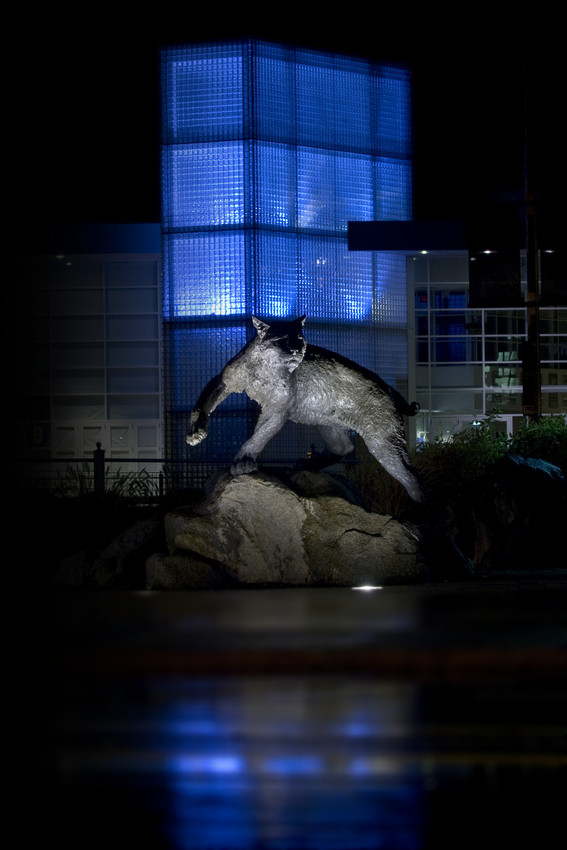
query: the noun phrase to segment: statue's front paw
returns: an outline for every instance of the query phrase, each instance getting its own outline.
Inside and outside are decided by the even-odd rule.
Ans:
[[[258,465],[254,459],[250,457],[243,457],[232,464],[230,471],[233,476],[252,473],[258,471]]]
[[[186,436],[186,443],[191,446],[197,445],[207,437],[207,429],[197,429]]]

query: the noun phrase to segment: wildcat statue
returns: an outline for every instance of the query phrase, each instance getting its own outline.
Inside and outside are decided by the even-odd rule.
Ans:
[[[253,316],[252,321],[257,333],[244,347],[202,391],[191,414],[187,443],[193,447],[206,438],[210,415],[221,402],[231,394],[244,392],[261,407],[255,430],[236,455],[230,472],[235,475],[257,471],[256,459],[268,442],[283,426],[286,421],[317,426],[329,453],[337,459],[353,451],[354,445],[349,435],[350,430],[358,433],[375,459],[403,486],[414,501],[423,502],[423,491],[408,461],[402,415],[415,415],[419,409],[418,403],[408,404],[403,397],[376,374],[337,354],[305,342],[303,335],[304,316],[296,320],[265,322]]]

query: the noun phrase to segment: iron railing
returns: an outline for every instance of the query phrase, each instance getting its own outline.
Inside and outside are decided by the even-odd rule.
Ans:
[[[139,502],[158,503],[167,495],[185,489],[202,489],[209,478],[218,471],[230,467],[226,460],[193,461],[162,458],[125,458],[107,457],[104,449],[98,444],[91,457],[70,458],[25,458],[16,460],[12,465],[11,482],[13,488],[20,491],[41,488],[62,496],[79,496],[88,493],[106,493],[110,492],[129,497]],[[298,465],[296,460],[271,460],[265,464],[259,463],[260,468],[287,469]],[[357,462],[355,457],[339,462],[342,468]]]

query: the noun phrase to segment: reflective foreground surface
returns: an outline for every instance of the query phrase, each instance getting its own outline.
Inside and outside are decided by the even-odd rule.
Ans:
[[[38,846],[48,841],[59,848],[197,848],[201,850],[268,850],[513,847],[521,840],[543,849],[564,846],[564,811],[567,798],[567,587],[562,583],[528,583],[389,588],[367,592],[344,589],[241,590],[186,593],[58,593],[38,595],[22,613],[34,637],[18,663],[17,768],[12,816],[19,829],[15,846]]]

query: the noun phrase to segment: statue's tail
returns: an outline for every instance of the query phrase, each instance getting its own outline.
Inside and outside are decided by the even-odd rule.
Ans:
[[[420,405],[417,401],[408,402],[401,396],[401,403],[398,404],[398,413],[407,416],[415,416],[420,410]]]
[[[398,414],[408,416],[414,416],[421,410],[420,405],[417,401],[409,402],[397,391],[390,387],[387,388],[395,404]]]

